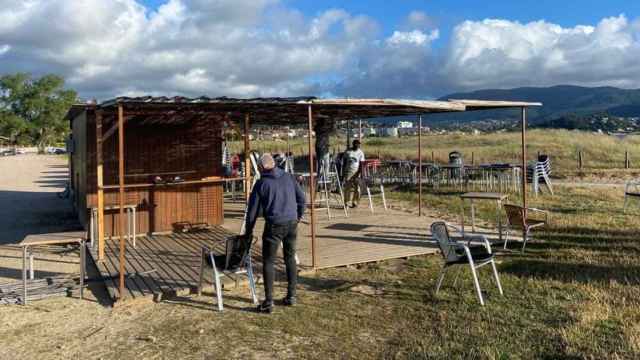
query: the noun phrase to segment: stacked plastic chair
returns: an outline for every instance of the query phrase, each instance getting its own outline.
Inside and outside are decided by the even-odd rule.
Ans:
[[[527,165],[527,181],[531,183],[534,194],[537,196],[541,189],[540,183],[545,185],[551,195],[553,195],[553,191],[550,178],[551,172],[551,163],[548,155],[539,155],[537,163]]]

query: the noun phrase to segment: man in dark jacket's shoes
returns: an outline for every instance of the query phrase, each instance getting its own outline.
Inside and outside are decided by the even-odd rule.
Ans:
[[[251,236],[258,216],[262,213],[266,221],[262,239],[263,272],[265,293],[265,299],[257,308],[258,312],[271,313],[273,309],[273,286],[275,274],[274,263],[279,244],[283,243],[283,252],[288,284],[287,296],[283,300],[284,305],[296,305],[296,293],[297,273],[295,256],[297,231],[297,225],[304,213],[305,205],[305,197],[303,192],[293,175],[284,172],[281,168],[277,167],[273,158],[270,154],[265,154],[260,158],[261,178],[256,183],[251,193],[248,206],[246,222],[246,236]]]

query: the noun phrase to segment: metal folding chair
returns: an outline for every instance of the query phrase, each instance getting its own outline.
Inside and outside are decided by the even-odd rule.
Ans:
[[[253,302],[256,306],[258,302],[252,264],[251,254],[252,240],[242,235],[227,238],[225,246],[225,253],[220,255],[216,255],[213,250],[206,246],[201,247],[201,259],[199,271],[198,295],[202,294],[202,285],[204,281],[204,273],[206,269],[212,269],[213,283],[214,284],[217,298],[217,306],[219,311],[223,311],[222,285],[221,278],[226,276],[235,281],[237,287],[240,276],[247,276],[249,281],[249,286]]]
[[[484,265],[491,264],[495,281],[501,296],[503,292],[489,241],[484,235],[463,237],[468,240],[466,245],[458,241],[450,236],[448,228],[458,229],[453,226],[441,221],[432,223],[431,228],[432,235],[437,241],[444,259],[444,265],[438,278],[435,293],[437,295],[444,279],[445,274],[450,267],[454,265],[463,265],[468,264],[472,274],[474,285],[480,304],[485,305],[476,270]],[[485,249],[481,249],[477,247],[471,247],[471,241],[475,239],[482,240]]]

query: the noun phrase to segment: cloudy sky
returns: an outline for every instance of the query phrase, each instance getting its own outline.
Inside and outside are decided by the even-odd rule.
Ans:
[[[640,1],[551,0],[452,1],[310,0],[0,0],[0,73],[30,72],[36,75],[55,73],[65,77],[69,86],[78,90],[83,98],[105,99],[120,95],[165,95],[254,97],[311,95],[326,96],[431,98],[452,92],[478,89],[569,84],[592,86],[610,85],[628,88],[640,87]]]

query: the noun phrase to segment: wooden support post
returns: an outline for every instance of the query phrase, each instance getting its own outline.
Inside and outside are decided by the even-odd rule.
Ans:
[[[124,224],[125,219],[124,216],[124,188],[125,184],[124,179],[125,172],[124,165],[124,117],[122,104],[118,104],[118,123],[119,145],[118,157],[119,173],[119,216],[118,231],[120,247],[119,248],[119,296],[121,300],[123,298],[125,283],[125,254],[126,248],[124,232],[125,225]]]
[[[104,185],[103,172],[102,125],[103,115],[102,110],[96,110],[95,114],[96,126],[96,162],[97,166],[96,170],[97,186],[97,223],[98,261],[104,261],[104,251],[105,247],[104,236],[104,191],[103,187]]]
[[[246,113],[244,121],[244,151],[245,157],[244,162],[245,174],[245,200],[248,201],[250,194],[251,188],[250,190],[251,184],[251,169],[252,167],[250,159],[250,141],[249,136],[250,122],[249,124],[250,117],[248,113]]]
[[[435,164],[435,155],[433,150],[431,153],[431,159],[433,164]]]
[[[527,213],[526,209],[527,205],[527,168],[526,157],[527,159],[526,146],[526,107],[522,107],[521,112],[521,140],[522,144],[521,152],[522,150],[521,159],[522,170],[521,172],[522,202],[524,210],[523,213],[525,219],[526,219]],[[523,229],[523,241],[526,234]]]
[[[312,142],[313,118],[312,107],[310,104],[308,107],[308,148],[309,152],[308,156],[309,160],[310,178],[309,184],[310,202],[310,229],[312,248],[311,247],[312,255],[312,266],[315,270],[318,266],[317,261],[317,251],[315,221],[315,184],[313,144]]]
[[[475,165],[475,161],[474,152],[472,152],[471,155],[471,161],[472,165]]]
[[[422,117],[423,116],[419,115],[418,120],[419,125],[418,136],[418,208],[419,216],[422,216],[422,155],[421,151],[422,139]]]
[[[358,139],[362,141],[363,134],[362,131],[362,120],[360,119],[358,119],[358,124],[359,128]]]

